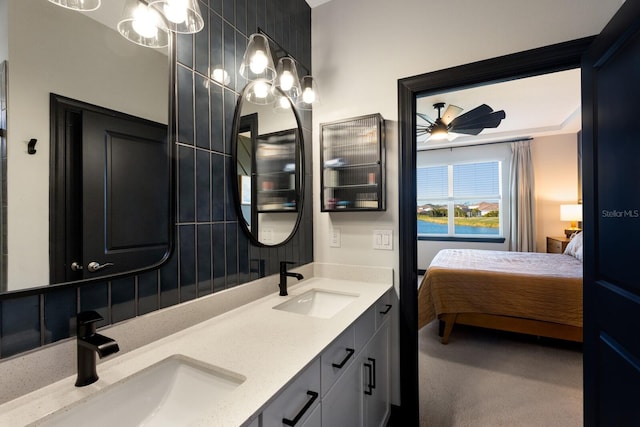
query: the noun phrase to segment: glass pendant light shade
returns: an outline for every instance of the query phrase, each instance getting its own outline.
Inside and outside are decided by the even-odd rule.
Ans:
[[[138,0],[127,0],[124,9],[122,17],[117,27],[120,34],[129,40],[137,44],[147,47],[159,48],[167,46],[169,38],[166,25],[160,13],[154,8],[149,6],[142,1]]]
[[[166,25],[168,29],[177,33],[196,33],[203,29],[204,25],[203,17],[198,4],[198,0],[151,0],[148,4],[160,12],[166,19]]]
[[[63,7],[74,10],[81,11],[93,11],[99,8],[101,4],[101,0],[49,0],[50,2]]]
[[[275,87],[279,89],[296,103],[297,98],[301,92],[297,69],[293,58],[287,56],[279,59],[276,69],[277,75],[275,83]]]
[[[317,84],[315,80],[312,76],[304,76],[301,80],[301,93],[296,102],[296,106],[300,109],[305,110],[311,110],[313,105],[317,105],[320,101],[320,95],[318,89]]]
[[[293,107],[294,103],[289,96],[284,93],[280,88],[274,87],[273,91],[275,98],[273,110],[277,113],[287,113],[291,114]]]
[[[276,76],[276,71],[273,62],[268,40],[264,35],[256,33],[250,36],[249,42],[243,58],[242,64],[240,66],[239,73],[249,81],[261,79],[271,82]]]
[[[271,82],[265,79],[259,79],[248,83],[248,87],[245,93],[245,99],[249,102],[258,105],[267,105],[271,104],[275,101],[276,97],[275,92],[273,86]]]

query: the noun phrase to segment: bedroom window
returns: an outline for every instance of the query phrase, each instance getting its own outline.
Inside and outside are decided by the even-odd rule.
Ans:
[[[419,236],[477,238],[498,237],[502,236],[502,198],[501,173],[502,165],[500,161],[490,161],[486,162],[453,164],[417,168],[417,219]]]

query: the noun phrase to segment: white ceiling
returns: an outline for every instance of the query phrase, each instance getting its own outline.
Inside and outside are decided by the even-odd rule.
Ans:
[[[417,99],[417,111],[426,114],[434,120],[437,116],[437,111],[433,107],[433,103],[442,102],[458,106],[464,109],[460,115],[482,104],[487,104],[496,111],[504,110],[507,116],[496,129],[484,129],[478,136],[459,136],[453,141],[432,141],[417,144],[419,149],[456,145],[464,145],[476,143],[546,135],[579,132],[581,125],[580,102],[580,73],[579,69],[565,71],[462,90],[443,93]]]

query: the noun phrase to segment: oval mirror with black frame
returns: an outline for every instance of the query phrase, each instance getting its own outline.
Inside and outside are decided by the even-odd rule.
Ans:
[[[89,282],[138,272],[159,266],[170,252],[173,225],[174,191],[172,167],[175,147],[171,144],[170,95],[173,82],[171,48],[152,49],[132,43],[117,32],[116,26],[122,15],[125,0],[103,1],[99,9],[91,12],[77,12],[40,0],[9,0],[0,10],[0,39],[0,63],[4,63],[6,83],[6,131],[2,137],[7,147],[5,177],[7,206],[0,218],[5,240],[0,265],[0,293],[36,292],[43,287],[65,283]],[[112,254],[123,254],[141,242],[131,242],[129,230],[140,225],[141,218],[133,219],[128,215],[134,207],[126,202],[133,195],[123,196],[116,189],[127,189],[131,179],[143,181],[140,177],[111,176],[108,183],[93,182],[100,191],[87,190],[95,205],[105,195],[106,204],[96,209],[79,210],[75,218],[57,209],[61,202],[80,202],[80,187],[71,185],[75,180],[61,171],[67,168],[81,174],[87,152],[65,153],[56,149],[55,142],[89,139],[89,129],[100,134],[102,152],[110,158],[94,159],[106,166],[122,167],[134,173],[146,159],[163,168],[162,174],[148,179],[138,187],[138,195],[153,195],[157,203],[149,203],[142,211],[161,217],[161,222],[153,224],[153,237],[144,240],[143,245],[153,249],[151,256],[138,263],[129,263],[130,257],[114,258],[85,254],[81,246],[73,259],[65,257],[73,252],[73,246],[85,244],[76,238],[68,244],[69,254],[59,248],[72,231],[76,233],[90,220],[99,225],[101,237],[106,239]],[[154,140],[165,140],[149,150],[146,137],[126,137],[120,124],[113,124],[116,118],[150,124],[155,130]],[[75,166],[62,164],[75,156],[81,162]],[[109,128],[108,132],[100,132],[95,125]],[[95,243],[92,232],[88,232],[89,241]],[[106,220],[98,214],[109,214],[111,219]],[[118,227],[103,227],[109,221]]]
[[[280,246],[289,241],[297,230],[301,217],[304,188],[304,152],[300,120],[291,101],[279,89],[274,87],[268,82],[259,80],[247,84],[238,100],[233,123],[234,135],[232,151],[233,176],[236,180],[237,185],[232,185],[237,210],[242,227],[253,243],[259,246]],[[260,93],[267,94],[269,99],[260,98]]]

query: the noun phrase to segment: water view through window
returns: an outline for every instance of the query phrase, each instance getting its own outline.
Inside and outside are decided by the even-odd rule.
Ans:
[[[424,167],[417,168],[417,227],[418,235],[447,236],[498,236],[502,233],[500,228],[501,220],[501,165],[499,161]]]

